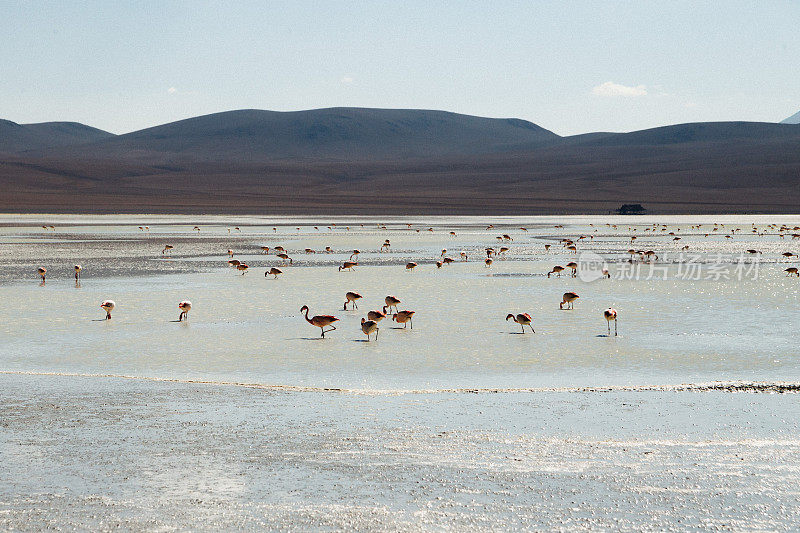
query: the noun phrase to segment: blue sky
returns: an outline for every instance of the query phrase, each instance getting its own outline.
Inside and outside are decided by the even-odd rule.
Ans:
[[[652,1],[438,1],[294,2],[75,2],[0,2],[0,117],[19,122],[71,120],[122,133],[187,117],[239,108],[290,110],[337,106],[438,109],[492,117],[521,117],[563,135],[594,131],[627,131],[680,122],[727,120],[779,121],[800,110],[800,4],[797,0],[748,2]]]

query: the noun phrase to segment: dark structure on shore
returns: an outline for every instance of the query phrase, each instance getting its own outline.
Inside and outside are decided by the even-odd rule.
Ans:
[[[642,215],[646,214],[646,209],[640,204],[624,204],[617,210],[617,214],[624,215]]]

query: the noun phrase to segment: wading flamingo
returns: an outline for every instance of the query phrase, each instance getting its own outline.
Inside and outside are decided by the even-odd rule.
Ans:
[[[404,324],[404,329],[410,324],[413,331],[413,325],[412,318],[415,312],[415,311],[404,310],[393,314],[393,321]]]
[[[384,306],[384,311],[373,310],[368,312],[367,315],[368,320],[373,320],[371,321],[379,322],[387,316],[385,311],[385,307]]]
[[[101,308],[106,311],[106,320],[110,320],[111,318],[111,312],[115,307],[115,302],[112,300],[104,300],[100,305]]]
[[[523,335],[525,332],[524,328],[526,325],[530,327],[532,332],[536,333],[535,332],[532,326],[532,319],[530,315],[526,313],[521,313],[516,315],[509,313],[506,318],[506,322],[510,319],[514,320],[516,323],[520,324],[522,329]]]
[[[603,312],[605,319],[607,320],[608,332],[609,337],[610,335],[610,324],[612,320],[615,324],[615,336],[617,336],[617,311],[612,308],[608,308]]]
[[[324,338],[326,333],[337,329],[332,324],[340,319],[331,315],[317,315],[311,318],[308,317],[309,309],[305,304],[300,311],[301,313],[305,312],[305,319],[308,323],[321,329],[321,337]],[[326,326],[330,326],[330,329],[324,330]]]
[[[565,270],[565,268],[561,266],[554,266],[553,268],[547,275],[548,279],[552,274],[557,274],[559,278],[561,276],[561,272]]]
[[[41,278],[43,284],[46,280],[46,277],[47,269],[43,267],[39,267],[37,270],[37,271]]]
[[[346,299],[344,303],[344,310],[347,310],[347,304],[351,302],[354,309],[358,309],[356,301],[363,297],[359,293],[350,291],[346,293]]]
[[[567,309],[574,309],[574,301],[580,297],[574,292],[567,292],[563,294],[563,298],[559,306],[563,311],[565,303],[567,305]]]
[[[391,295],[389,295],[385,297],[385,302],[386,306],[390,311],[392,307],[394,307],[396,312],[399,312],[397,305],[402,301],[400,300],[395,297]]]
[[[181,311],[179,318],[179,322],[185,319],[188,321],[188,312],[192,309],[192,305],[190,301],[182,301],[177,305]]]
[[[405,268],[409,271],[413,271],[413,269],[417,267],[417,263],[415,262],[410,262],[406,264]]]
[[[276,257],[283,259],[285,265],[288,260],[289,265],[293,264],[293,259],[288,256],[288,254],[284,253],[280,253],[275,255],[278,256]]]
[[[247,271],[249,267],[248,265],[244,263],[241,263],[236,266],[237,270],[241,271],[242,275],[244,275]]]
[[[345,261],[342,265],[338,267],[339,272],[340,271],[344,270],[348,270],[352,271],[354,266],[357,266],[358,264],[357,262],[347,261]]]
[[[81,271],[82,271],[82,266],[78,264],[76,264],[75,266],[74,264],[75,280],[77,281],[79,280]]]
[[[791,267],[784,270],[787,272],[787,276],[795,275],[796,276],[800,277],[800,272],[797,267]]]
[[[578,266],[576,262],[570,262],[565,266],[570,269],[572,270],[571,275],[573,278],[576,277],[577,270]]]
[[[269,275],[273,275],[275,277],[272,279],[277,279],[278,275],[284,273],[279,269],[275,267],[271,267],[269,271],[265,272],[265,277]]]
[[[162,251],[162,255],[171,250],[174,248],[172,245],[168,245],[167,243]]]
[[[485,265],[486,267],[490,267],[492,265],[493,261],[491,258],[486,258],[485,261]]]
[[[367,337],[367,341],[369,341],[369,335],[374,332],[375,334],[375,340],[377,340],[378,332],[379,330],[377,322],[372,320],[367,320],[363,318],[361,320],[361,327],[362,331]]]

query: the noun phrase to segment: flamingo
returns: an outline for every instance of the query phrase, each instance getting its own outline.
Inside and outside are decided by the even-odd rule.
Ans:
[[[178,306],[181,311],[179,318],[179,322],[185,318],[188,322],[188,313],[192,307],[191,301],[186,300],[179,302]]]
[[[462,259],[462,261],[467,261],[468,257],[467,258],[467,253],[462,251],[461,253],[460,251],[460,255]]]
[[[576,275],[578,266],[576,262],[570,262],[568,263],[567,263],[566,267],[572,270],[571,276],[574,278]]]
[[[82,266],[78,264],[76,264],[75,266],[74,264],[75,280],[77,281],[79,280],[81,271],[82,271]]]
[[[413,325],[412,318],[415,312],[415,311],[404,310],[393,314],[393,320],[399,323],[404,323],[404,330],[408,324],[411,324],[411,328],[413,331]]]
[[[237,270],[241,271],[242,275],[244,275],[247,271],[249,267],[248,265],[244,263],[241,263],[236,266]]]
[[[47,269],[43,267],[39,267],[37,270],[37,271],[41,278],[43,284],[46,280],[46,277]]]
[[[557,266],[552,267],[554,268],[547,274],[548,279],[552,274],[557,274],[559,278],[561,276],[561,272],[565,270],[565,268],[557,265]]]
[[[379,322],[387,316],[385,311],[385,307],[384,306],[384,311],[374,310],[368,312],[367,315],[368,320],[373,320],[371,321]]]
[[[485,261],[485,265],[486,267],[490,267],[492,265],[493,261],[491,258],[486,258]]]
[[[441,257],[444,257],[446,255],[447,249],[442,249],[441,253]]]
[[[506,318],[506,322],[510,319],[514,320],[516,323],[520,324],[522,329],[523,335],[525,332],[524,328],[526,325],[530,327],[532,332],[535,333],[535,332],[532,326],[532,320],[531,316],[527,313],[521,313],[516,315],[509,313]]]
[[[305,248],[305,250],[304,250],[306,254],[315,254],[316,252],[316,251],[310,248]]]
[[[351,254],[349,259],[352,261],[355,260],[357,261],[359,256],[360,252],[358,249],[354,249]]]
[[[559,306],[563,311],[563,305],[567,303],[567,309],[574,309],[574,301],[580,296],[573,292],[567,292],[563,294],[563,298]]]
[[[228,263],[231,267],[232,266],[236,267],[242,263],[238,260],[234,259],[230,260],[229,259]]]
[[[321,337],[324,338],[326,333],[337,329],[332,324],[340,319],[332,315],[317,315],[311,318],[308,317],[309,310],[308,305],[303,305],[300,310],[301,313],[305,312],[305,319],[308,323],[321,329]],[[330,329],[325,330],[325,326],[330,326]]]
[[[394,307],[396,312],[399,312],[397,305],[402,301],[397,298],[393,296],[389,295],[385,297],[385,302],[386,306],[390,311],[392,307]]]
[[[417,267],[417,263],[415,262],[408,262],[405,267],[408,271],[412,272],[415,267]]]
[[[346,293],[346,299],[344,303],[344,310],[347,310],[347,304],[352,303],[354,309],[358,309],[356,301],[363,296],[356,292],[350,291]]]
[[[284,253],[280,253],[275,255],[279,258],[280,258],[284,260],[284,263],[285,265],[287,260],[291,266],[292,262],[293,264],[293,259],[288,256],[288,254]]]
[[[617,329],[617,311],[612,308],[607,308],[603,313],[606,320],[607,320],[608,332],[609,337],[610,335],[610,323],[612,320],[615,324],[615,336],[618,336]]]
[[[263,254],[265,254],[269,253],[270,247],[268,246],[261,246],[261,253]]]
[[[441,268],[443,264],[442,261],[436,261],[435,263],[437,268]]]
[[[795,275],[796,276],[800,277],[800,272],[797,267],[791,267],[784,270],[787,272],[787,276]]]
[[[278,275],[284,273],[279,268],[273,267],[268,270],[270,271],[265,272],[265,277],[268,275],[272,275],[275,277],[272,279],[277,279]]]
[[[551,244],[545,244],[544,246],[545,250],[549,252],[550,248],[551,248]]]
[[[234,254],[234,251],[232,249],[228,249],[227,252],[228,256],[232,258]]]
[[[348,270],[352,271],[354,266],[358,266],[358,262],[346,261],[342,265],[338,267],[339,272],[340,271],[344,270]]]
[[[448,256],[443,258],[443,263],[445,264],[449,264],[455,261],[455,260]]]
[[[104,300],[100,305],[101,308],[106,311],[107,317],[106,315],[106,320],[110,320],[112,318],[111,316],[111,312],[115,307],[115,302],[112,300]]]
[[[167,244],[162,251],[162,255],[171,250],[174,248],[172,245]]]
[[[375,334],[375,340],[377,340],[378,332],[379,331],[378,322],[371,320],[367,320],[363,318],[361,320],[361,327],[362,331],[367,337],[367,341],[369,341],[369,335],[374,332]]]

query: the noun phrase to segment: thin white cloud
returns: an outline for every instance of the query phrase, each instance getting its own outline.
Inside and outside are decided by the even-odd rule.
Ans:
[[[177,94],[178,92],[177,88],[175,87],[169,87],[167,90],[168,93],[171,94]]]
[[[648,94],[647,89],[645,85],[627,86],[608,81],[592,88],[592,94],[599,96],[610,97],[615,97],[619,96],[626,97],[633,97],[644,96]]]

